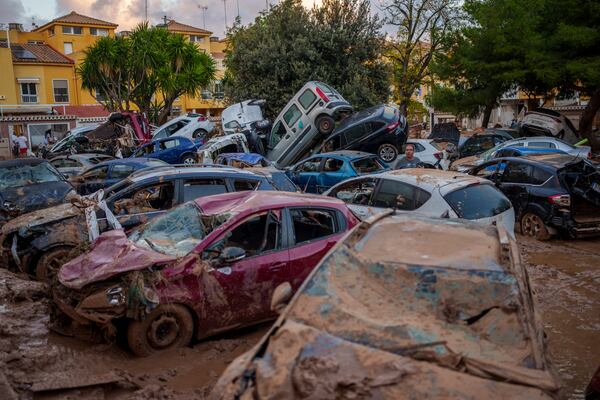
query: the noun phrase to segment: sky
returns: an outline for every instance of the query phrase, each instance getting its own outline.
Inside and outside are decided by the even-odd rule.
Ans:
[[[215,36],[224,36],[225,26],[225,13],[226,11],[228,27],[232,25],[235,18],[238,14],[238,3],[240,16],[243,24],[251,23],[259,12],[266,8],[266,2],[273,4],[279,0],[213,0],[0,0],[0,23],[21,22],[27,30],[31,29],[32,19],[39,25],[70,12],[75,11],[81,14],[113,22],[119,24],[118,31],[130,29],[144,19],[144,6],[146,1],[148,5],[148,16],[151,24],[159,23],[165,15],[180,22],[204,29],[203,11],[202,6],[208,7],[205,12],[206,29],[213,32]],[[320,4],[322,0],[302,0],[307,7],[312,7],[313,3]]]

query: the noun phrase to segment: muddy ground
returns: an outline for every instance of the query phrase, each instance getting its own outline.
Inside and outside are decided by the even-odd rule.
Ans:
[[[111,345],[96,344],[47,332],[48,301],[44,299],[44,286],[35,282],[26,282],[0,270],[0,385],[0,399],[23,398],[46,399],[201,399],[206,396],[219,375],[234,358],[252,347],[268,328],[269,323],[196,343],[192,347],[168,352],[146,358],[135,358],[119,343]],[[577,399],[583,398],[583,390],[600,361],[600,239],[591,240],[539,242],[518,237],[534,288],[549,340],[551,355],[558,367],[568,398]],[[51,389],[71,385],[79,388],[57,391]]]

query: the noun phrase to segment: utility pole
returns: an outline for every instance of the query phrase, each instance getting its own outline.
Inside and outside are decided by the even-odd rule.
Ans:
[[[165,15],[164,14],[163,19],[165,28],[167,28],[167,16]]]
[[[203,13],[203,27],[206,31],[206,12],[208,8],[207,6],[199,5],[198,4],[198,8],[202,9]]]
[[[148,0],[145,0],[145,4],[144,2],[145,8],[145,20],[147,23],[148,19]]]
[[[226,9],[227,11],[226,4],[227,0],[222,0],[224,5],[224,11],[225,27],[225,34],[227,31],[227,13]]]
[[[240,11],[239,0],[237,0],[237,15],[238,19],[241,19],[240,15]]]

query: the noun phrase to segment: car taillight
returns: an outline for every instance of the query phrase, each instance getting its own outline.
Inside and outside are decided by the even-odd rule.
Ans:
[[[396,130],[400,123],[399,119],[398,121],[393,122],[387,125],[386,128],[389,132]]]
[[[588,153],[587,158],[590,159],[594,158],[593,157],[593,155],[591,151],[589,152]]]
[[[548,199],[551,203],[556,205],[565,207],[569,207],[571,202],[570,195],[566,194],[558,194],[560,195],[549,196]]]
[[[207,120],[207,117],[203,116],[200,116],[198,119],[199,122],[202,122]]]
[[[442,152],[437,152],[432,155],[438,160],[441,160],[443,155]]]
[[[316,91],[320,98],[325,102],[329,102],[329,99],[322,90],[318,87],[316,87]]]

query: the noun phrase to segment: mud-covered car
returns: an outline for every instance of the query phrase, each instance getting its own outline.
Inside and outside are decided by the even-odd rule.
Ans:
[[[275,288],[283,282],[290,282],[292,290],[297,289],[312,269],[345,232],[359,222],[341,201],[320,196],[280,192],[243,192],[204,197],[178,207],[131,232],[127,237],[121,229],[103,233],[92,245],[90,250],[61,267],[58,277],[61,284],[55,288],[54,299],[60,310],[79,324],[101,328],[108,337],[115,337],[120,320],[127,320],[126,336],[130,348],[137,355],[147,355],[154,352],[188,344],[193,337],[202,338],[220,332],[274,318],[275,314],[270,308],[270,300]]]
[[[333,248],[306,280],[270,330],[253,349],[232,362],[217,383],[210,397],[214,399],[332,399],[336,398],[405,399],[553,399],[559,389],[559,383],[546,351],[546,345],[541,323],[534,306],[529,280],[516,243],[503,229],[464,222],[403,215],[386,214],[362,222]],[[277,310],[289,295],[284,284],[276,289],[271,306]]]
[[[27,158],[7,161],[0,161],[0,227],[8,221],[18,216],[32,211],[54,206],[68,201],[69,197],[75,194],[73,187],[52,165],[45,160],[34,158]]]
[[[106,189],[104,200],[107,209],[114,215],[121,225],[127,231],[163,213],[177,205],[203,196],[230,192],[256,190],[279,190],[266,173],[253,172],[229,167],[167,166],[142,170],[135,172],[120,182]],[[27,273],[41,280],[51,280],[60,266],[85,249],[93,238],[94,229],[89,220],[92,212],[97,219],[98,231],[103,232],[112,228],[106,217],[106,212],[96,203],[84,200],[58,206],[23,215],[10,221],[1,229],[0,242],[2,249],[2,264],[10,269]],[[292,185],[292,191],[297,189]]]

